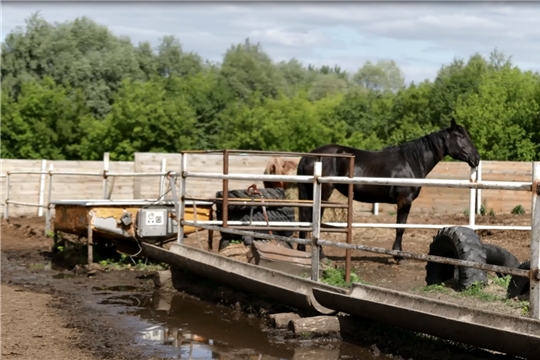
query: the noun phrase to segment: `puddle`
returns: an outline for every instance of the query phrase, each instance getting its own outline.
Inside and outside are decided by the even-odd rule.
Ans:
[[[129,315],[134,316],[151,325],[140,330],[135,342],[140,345],[164,345],[175,359],[199,359],[203,360],[224,359],[255,359],[259,360],[310,359],[317,360],[352,359],[373,360],[374,356],[366,350],[351,344],[340,342],[327,343],[323,346],[301,346],[284,342],[270,337],[263,331],[265,327],[261,320],[224,308],[217,307],[207,302],[186,298],[180,294],[155,292],[153,294],[141,293],[114,295],[101,300],[100,304],[125,307]]]

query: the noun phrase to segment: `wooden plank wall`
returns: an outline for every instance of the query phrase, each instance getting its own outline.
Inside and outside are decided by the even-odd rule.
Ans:
[[[161,163],[162,159],[166,158],[166,171],[171,171],[180,172],[181,166],[181,154],[154,153],[135,153],[135,166],[137,172],[159,172],[161,169]],[[243,156],[231,155],[229,159],[229,173],[255,174],[262,174],[270,156]],[[213,173],[217,172],[222,173],[223,169],[223,158],[222,154],[187,154],[187,171],[194,172]],[[216,196],[216,192],[222,190],[222,180],[188,178],[186,181],[186,196],[191,197],[195,197],[212,198]],[[134,198],[155,199],[159,194],[159,178],[140,178],[135,180],[134,191]],[[229,183],[229,189],[244,189],[254,183],[260,188],[264,187],[261,181],[243,181],[231,180]],[[163,198],[168,199],[173,199],[170,192]],[[292,158],[297,160],[300,158]]]
[[[469,198],[469,189],[434,188],[424,187],[419,197],[413,204],[412,212],[446,214],[462,213],[468,208]],[[59,176],[53,177],[52,199],[103,199],[103,185],[101,177],[77,176]],[[160,172],[162,159],[166,159],[166,171],[180,171],[181,158],[180,154],[157,153],[135,153],[135,162],[110,162],[110,172]],[[113,186],[112,199],[156,199],[159,194],[160,177],[118,177],[109,183]],[[482,179],[487,180],[518,181],[530,181],[532,174],[532,163],[522,162],[484,161],[482,165]],[[523,192],[482,190],[482,198],[488,210],[492,209],[498,214],[510,212],[514,206],[521,204],[528,213],[531,208],[530,194]],[[40,175],[12,175],[10,200],[38,203]],[[231,153],[229,163],[229,173],[262,174],[269,156],[241,156]],[[222,154],[189,154],[187,158],[188,171],[199,172],[221,173],[223,168]],[[212,198],[222,187],[222,180],[187,179],[187,197]],[[428,178],[454,179],[466,180],[469,176],[469,168],[465,163],[455,162],[442,162],[432,171]],[[54,170],[85,172],[97,172],[103,169],[103,161],[47,161],[47,170],[52,163]],[[13,170],[30,170],[39,171],[41,167],[41,160],[26,160],[0,159],[1,175]],[[10,216],[37,215],[37,208],[10,205]],[[238,181],[230,180],[229,189],[244,189],[254,183],[260,188],[264,187],[260,181]],[[0,179],[0,210],[3,214],[6,195],[6,179],[3,175]],[[395,205],[379,204],[380,213],[395,213]],[[354,208],[359,211],[371,211],[371,205],[356,203]],[[45,182],[45,203],[48,195],[48,175]],[[172,199],[170,191],[164,198]]]
[[[58,175],[52,177],[52,191],[51,200],[70,199],[103,199],[103,178],[99,176],[74,176]],[[10,200],[31,203],[39,203],[39,190],[41,174],[12,174],[10,182]],[[47,161],[46,167],[48,171],[51,164],[54,171],[77,172],[99,172],[103,170],[103,161]],[[0,163],[2,175],[10,171],[41,171],[42,160],[1,159]],[[112,188],[111,199],[132,199],[133,189],[133,178],[129,177],[110,178],[109,183]],[[37,215],[37,208],[17,205],[9,205],[10,216],[31,215]],[[133,172],[133,162],[110,162],[109,171],[114,172]],[[0,179],[1,193],[0,200],[3,205],[1,209],[4,213],[7,187],[6,179],[3,175]],[[45,176],[44,203],[48,202],[49,176]]]

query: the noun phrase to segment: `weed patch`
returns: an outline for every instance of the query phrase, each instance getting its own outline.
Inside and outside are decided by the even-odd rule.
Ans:
[[[368,284],[360,278],[354,271],[351,271],[350,278],[350,282],[345,282],[345,269],[341,267],[337,267],[333,266],[327,264],[321,276],[320,281],[329,285],[340,287],[351,287],[353,283],[359,283]],[[299,276],[305,278],[310,278],[310,275],[307,273],[303,273]]]
[[[466,290],[459,292],[452,289],[453,279],[443,284],[431,285],[420,288],[420,291],[426,293],[433,293],[444,294],[456,298],[469,298],[484,302],[498,302],[515,309],[519,309],[522,314],[525,315],[529,312],[529,305],[528,301],[518,301],[514,299],[509,299],[506,297],[506,293],[511,277],[510,275],[499,277],[488,273],[488,285],[477,283],[474,284]]]

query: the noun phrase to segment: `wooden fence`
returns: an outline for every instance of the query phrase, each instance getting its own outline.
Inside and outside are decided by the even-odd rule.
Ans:
[[[413,213],[455,214],[464,212],[469,206],[469,189],[434,188],[424,187],[412,208]],[[73,176],[53,175],[52,199],[103,199],[103,178],[99,176]],[[135,199],[156,199],[159,195],[160,177],[119,177],[109,179],[109,185],[112,189],[112,199],[120,200]],[[165,171],[180,171],[180,154],[144,153],[136,153],[134,162],[109,162],[109,172],[160,172],[165,158]],[[530,181],[532,174],[532,162],[483,161],[482,166],[482,180]],[[522,205],[528,213],[531,207],[530,194],[525,192],[482,190],[481,197],[488,211],[492,209],[497,213],[508,213],[517,205]],[[39,203],[41,175],[15,175],[11,176],[10,193],[10,200],[31,203]],[[40,160],[1,159],[0,200],[2,213],[4,212],[6,196],[6,172],[16,170],[40,171],[44,163]],[[232,154],[229,161],[229,173],[262,174],[269,156],[244,156]],[[189,154],[187,160],[188,171],[222,173],[223,163],[222,154]],[[52,167],[56,171],[77,172],[98,172],[103,170],[104,161],[47,161],[45,165],[46,171]],[[187,195],[191,197],[208,198],[215,197],[216,191],[221,190],[222,182],[218,180],[195,179],[189,178],[187,182]],[[468,179],[470,170],[464,162],[441,162],[427,178]],[[10,205],[10,216],[36,215],[39,211],[34,207]],[[230,180],[229,185],[230,189],[246,188],[253,183],[262,189],[263,183],[255,181],[238,181]],[[43,191],[43,204],[47,202],[49,177],[45,175]],[[395,206],[387,204],[379,204],[379,212],[395,212]],[[356,203],[354,208],[359,211],[371,211],[371,205]],[[170,191],[165,197],[171,199]]]

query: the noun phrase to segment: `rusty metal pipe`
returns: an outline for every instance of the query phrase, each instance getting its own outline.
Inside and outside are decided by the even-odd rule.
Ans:
[[[525,277],[529,278],[530,271],[494,265],[485,264],[462,260],[430,255],[412,253],[394,250],[389,250],[382,248],[342,243],[323,240],[318,240],[319,245],[325,246],[364,251],[419,260],[459,266],[464,266],[489,271]],[[248,235],[252,237],[271,240],[273,239],[300,244],[310,245],[312,241],[304,239],[265,234],[253,232],[220,227],[200,224],[186,221],[183,224],[198,227],[210,230],[219,231],[240,235]]]
[[[338,157],[345,158],[354,157],[354,155],[349,153],[335,154],[322,154],[316,153],[294,152],[272,151],[245,150],[244,150],[229,149],[225,150],[191,150],[183,151],[180,153],[199,154],[222,154],[226,152],[230,154],[248,154],[256,156],[272,156],[279,155],[285,157],[289,156],[290,157],[306,156],[315,157]]]
[[[325,240],[320,240],[319,243],[324,246],[327,246],[364,251],[407,258],[424,261],[460,266],[464,266],[483,270],[526,277],[529,277],[529,270],[519,270],[516,268],[512,268],[494,265],[485,264],[462,260],[430,255],[413,253],[394,250],[388,250],[383,248],[373,247],[362,245],[357,245],[333,242]]]

